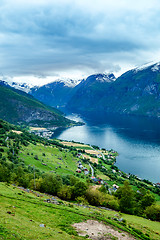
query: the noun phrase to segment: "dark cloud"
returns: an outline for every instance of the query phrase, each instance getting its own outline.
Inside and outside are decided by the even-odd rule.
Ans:
[[[149,1],[139,0],[134,1],[126,0],[119,1],[97,0],[93,1],[89,0],[87,2],[82,0],[76,3],[72,0],[46,1],[41,0],[37,1],[17,1],[7,0],[1,2],[0,9],[1,13],[0,18],[0,59],[1,61],[0,70],[3,74],[12,76],[31,75],[45,76],[50,75],[54,76],[62,73],[80,71],[84,74],[95,72],[118,71],[124,67],[137,65],[158,58],[160,50],[159,43],[160,38],[159,27],[160,19],[159,15],[160,5],[158,0]]]

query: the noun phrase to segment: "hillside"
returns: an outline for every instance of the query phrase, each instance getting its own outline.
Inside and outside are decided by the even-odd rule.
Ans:
[[[97,106],[99,105],[103,106],[104,111],[112,112],[116,112],[124,114],[144,115],[147,116],[160,117],[160,65],[158,64],[148,66],[134,69],[127,72],[118,78],[109,88],[105,95],[102,97]]]
[[[70,80],[66,80],[66,82],[61,80],[58,80],[54,82],[44,85],[40,87],[35,87],[30,89],[30,94],[40,101],[48,105],[53,107],[64,108],[75,92],[75,86],[76,86],[78,82],[68,79]]]
[[[155,64],[148,64],[131,70],[125,73],[116,79],[113,74],[95,74],[88,77],[87,79],[83,80],[79,83],[75,83],[70,80],[70,84],[66,81],[59,81],[48,84],[41,87],[36,87],[31,89],[30,93],[36,98],[44,103],[48,105],[62,108],[66,111],[74,112],[83,114],[86,113],[103,113],[117,113],[130,115],[134,115],[154,117],[160,117],[160,63]]]
[[[89,112],[101,112],[116,113],[134,115],[138,115],[156,117],[160,117],[160,64],[158,63],[156,64],[150,64],[128,71],[118,78],[116,80],[112,78],[110,82],[97,81],[97,77],[94,77],[95,75],[88,77],[86,81],[79,84],[79,89],[75,93],[69,102],[67,106],[71,111],[79,112],[83,114]]]
[[[42,103],[38,101],[31,96],[26,93],[7,86],[5,85],[1,82],[0,87],[0,118],[10,122],[10,123],[21,124],[25,124],[33,126],[50,127],[57,127],[61,126],[65,127],[75,123],[66,118],[59,112],[55,109],[46,106]]]
[[[158,240],[160,235],[160,223],[147,220],[142,218],[124,214],[120,215],[114,211],[108,211],[104,209],[79,206],[61,200],[56,197],[53,198],[52,202],[47,202],[47,199],[51,199],[53,197],[46,194],[42,194],[35,191],[27,190],[23,188],[12,186],[13,185],[8,186],[0,182],[0,212],[1,216],[0,221],[0,239],[4,240],[9,239],[19,239],[23,240],[39,239],[69,240],[73,239],[77,240],[84,239],[88,239],[87,235],[93,237],[90,239],[118,239],[115,237],[120,237],[125,240],[144,239],[146,238],[137,238],[143,230],[143,236],[150,235],[152,240]],[[79,236],[73,224],[78,223],[82,226],[87,222],[92,221],[90,225],[86,224],[87,229],[83,229],[84,237]],[[101,225],[99,225],[97,230],[93,224],[98,222],[104,222],[103,231],[100,229]],[[125,224],[122,224],[116,220],[122,218],[125,220]],[[104,227],[106,227],[106,232],[104,235]],[[101,233],[98,238],[98,232],[102,232]],[[90,227],[94,226],[94,230]]]
[[[75,87],[75,93],[70,100],[67,105],[67,108],[74,111],[78,112],[89,111],[95,111],[95,108],[97,111],[97,103],[99,103],[100,99],[105,95],[109,86],[114,82],[115,78],[116,77],[112,74],[97,74],[89,76],[86,80],[83,80],[80,84]],[[101,111],[101,106],[103,109],[103,106],[98,105],[99,111]]]
[[[107,239],[113,239],[121,234],[121,239],[138,239],[149,240],[153,239],[158,240],[160,236],[160,223],[147,220],[140,216],[160,221],[159,215],[160,209],[158,204],[160,199],[160,189],[147,180],[140,180],[134,175],[128,175],[118,169],[114,164],[116,160],[117,153],[112,150],[100,149],[96,146],[85,145],[81,143],[70,142],[54,140],[48,140],[38,137],[4,121],[0,120],[0,211],[1,215],[0,222],[0,239],[56,239],[84,239],[84,237],[79,236],[72,225],[76,223],[81,223],[74,226],[81,229],[78,233],[82,233],[83,226],[86,226],[84,230],[84,236],[90,236],[93,240]],[[108,226],[106,231],[101,224],[95,221],[102,222]],[[99,227],[103,228],[101,234],[98,238]],[[130,215],[124,214],[128,212],[133,214]],[[125,213],[117,212],[112,210],[117,210]],[[139,217],[133,216],[134,214],[139,215]],[[124,181],[128,179],[129,182]]]

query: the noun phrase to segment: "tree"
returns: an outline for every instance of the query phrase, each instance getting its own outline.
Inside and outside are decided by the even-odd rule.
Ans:
[[[142,198],[140,202],[140,204],[142,208],[143,209],[144,209],[149,206],[151,206],[155,201],[155,197],[149,192],[151,191],[147,191],[147,192]]]
[[[160,221],[160,206],[158,205],[153,205],[148,207],[147,207],[145,211],[146,216],[150,219],[154,221]]]
[[[80,182],[80,181],[76,183],[73,188],[73,197],[75,198],[79,196],[84,196],[86,194],[87,186],[84,182]]]
[[[134,192],[129,184],[129,182],[127,181],[125,181],[123,186],[118,189],[115,194],[119,199],[120,209],[120,211],[127,213],[133,214],[134,209],[133,211],[133,209],[135,204]]]
[[[71,186],[63,185],[60,189],[57,194],[59,198],[60,197],[62,199],[66,200],[70,200],[72,196],[72,187]]]
[[[57,193],[62,186],[62,179],[59,175],[45,174],[43,177],[43,181],[41,187],[40,191],[41,190],[43,192],[49,193],[52,194],[57,194]]]

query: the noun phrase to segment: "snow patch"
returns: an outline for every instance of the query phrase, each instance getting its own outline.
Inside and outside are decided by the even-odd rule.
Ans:
[[[12,82],[8,82],[8,85],[14,88],[25,92],[28,93],[30,92],[30,89],[34,86],[32,84],[22,83]]]
[[[4,80],[0,80],[2,82],[3,82],[4,85],[9,86],[14,88],[25,92],[28,93],[30,92],[30,89],[34,86],[32,84],[22,83],[20,83],[14,82],[9,79],[5,80],[4,82]]]
[[[160,69],[160,63],[158,63],[154,65],[151,69],[153,72],[159,71]]]
[[[150,69],[154,72],[155,71],[159,71],[159,69],[160,63],[150,62],[148,63],[147,63],[139,67],[135,67],[137,68],[133,69],[134,73],[136,73],[140,71],[144,70],[150,67],[153,67]]]
[[[60,79],[56,80],[56,82],[60,82],[64,83],[65,86],[73,88],[81,82],[82,80],[73,79],[65,78],[64,79]]]
[[[99,74],[98,76],[97,74],[96,80],[102,82],[109,82],[117,80],[116,79],[114,75],[112,74]]]

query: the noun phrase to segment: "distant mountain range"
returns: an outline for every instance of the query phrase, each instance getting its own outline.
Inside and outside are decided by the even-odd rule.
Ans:
[[[76,85],[77,85],[82,81],[77,81],[69,79],[64,79],[66,80],[58,80],[48,84],[38,87],[37,86],[30,89],[30,94],[34,96],[35,98],[44,103],[53,107],[59,108],[60,107],[65,107],[68,102],[73,95],[74,95],[76,90],[75,89]]]
[[[128,71],[116,79],[113,74],[95,74],[90,76],[86,79],[76,82],[72,80],[66,81],[58,80],[40,87],[36,87],[30,88],[29,93],[42,102],[46,104],[54,107],[58,107],[67,109],[73,112],[81,113],[88,112],[107,112],[125,114],[140,115],[149,116],[160,117],[160,62],[155,64],[147,64],[143,66]]]
[[[71,97],[66,106],[69,110],[84,112],[89,111],[94,111],[97,107],[97,103],[101,100],[102,96],[104,96],[105,95],[108,88],[116,79],[114,75],[112,74],[95,74],[90,76],[85,80],[83,80],[80,84],[75,87],[75,92],[73,96]],[[101,105],[97,108],[101,108]]]
[[[64,127],[69,126],[75,124],[75,122],[71,121],[63,116],[61,112],[56,109],[47,106],[37,100],[32,96],[24,92],[17,89],[15,89],[3,81],[0,81],[0,118],[7,121],[11,123],[20,124],[25,124],[33,126],[46,127]]]

